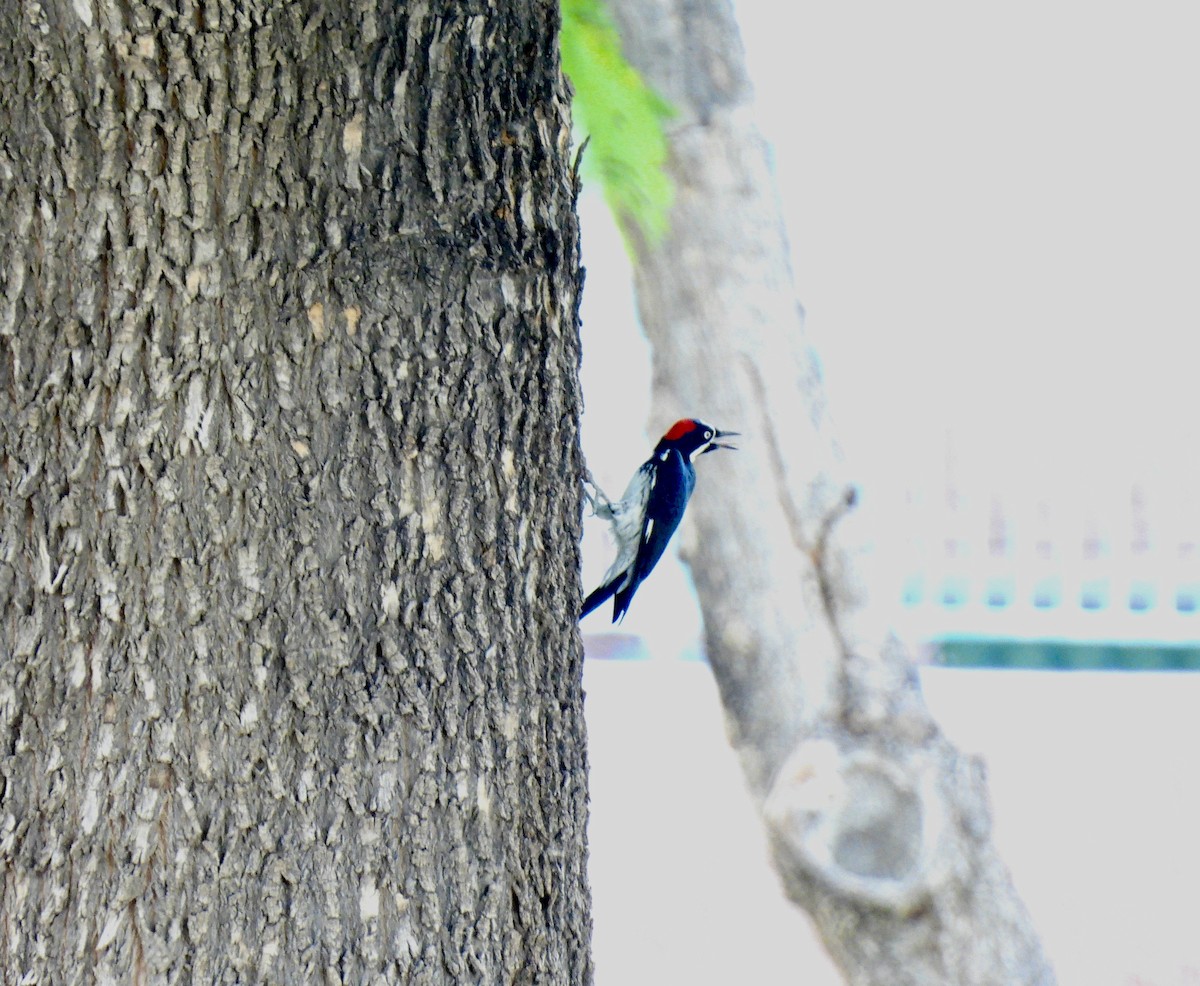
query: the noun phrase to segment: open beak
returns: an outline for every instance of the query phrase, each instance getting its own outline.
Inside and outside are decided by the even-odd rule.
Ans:
[[[717,449],[737,450],[736,446],[729,444],[725,444],[717,441],[717,439],[734,437],[738,437],[740,433],[729,431],[725,431],[717,430],[713,439],[704,450],[702,454],[706,454]]]

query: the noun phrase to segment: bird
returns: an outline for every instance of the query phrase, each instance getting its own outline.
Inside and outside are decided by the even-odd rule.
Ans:
[[[611,521],[617,546],[617,555],[600,585],[583,600],[580,620],[614,596],[613,624],[622,621],[638,588],[654,568],[680,523],[695,484],[694,460],[700,455],[720,449],[734,450],[736,446],[725,444],[719,440],[737,436],[738,432],[722,431],[698,419],[684,418],[671,426],[656,445],[649,459],[634,473],[622,498],[614,503],[602,495],[591,499],[596,515]]]

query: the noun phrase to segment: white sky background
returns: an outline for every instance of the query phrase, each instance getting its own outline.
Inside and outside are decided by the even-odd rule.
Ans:
[[[1077,538],[1086,518],[1127,514],[1132,481],[1150,486],[1152,512],[1178,537],[1200,538],[1200,8],[1188,4],[952,3],[779,4],[778,0],[740,0],[737,5],[759,103],[759,124],[773,144],[798,288],[842,440],[869,494],[888,500],[924,484],[935,501],[944,491],[948,432],[956,452],[959,485],[1054,503],[1053,522]],[[996,803],[997,836],[1057,962],[1064,986],[1185,985],[1200,975],[1197,953],[1194,732],[1187,705],[1196,676],[1008,675],[939,673],[929,699],[954,737],[988,756]],[[659,747],[707,708],[671,680],[662,702],[682,694],[668,730],[624,701],[648,690],[661,666],[589,662],[589,717],[596,777],[591,846],[596,899],[598,981],[637,983],[605,949],[615,939],[645,968],[622,921],[641,912],[609,887],[663,886],[648,862],[670,857],[669,843],[644,830],[644,817],[659,818],[646,795],[683,772]],[[615,495],[648,452],[649,366],[636,330],[624,259],[598,198],[584,196],[584,446],[597,479]],[[698,625],[679,567],[663,563],[640,590],[622,629],[644,637],[649,652],[667,658],[693,640]],[[655,951],[676,957],[695,947],[719,970],[721,939],[741,950],[751,935],[732,922],[715,932],[693,917],[693,938],[666,938]],[[727,897],[755,928],[772,927],[750,899],[702,868],[713,884],[692,894],[715,912]],[[719,789],[709,768],[698,788],[710,799],[678,823],[725,822],[737,783]],[[611,556],[595,521],[585,551],[587,589],[593,587]],[[783,956],[777,981],[795,981],[794,956]],[[633,801],[619,802],[632,778],[646,782]],[[600,612],[582,625],[591,634],[608,626]],[[752,845],[735,862],[763,866]],[[605,693],[603,672],[627,676]],[[689,802],[672,788],[663,800]]]
[[[1200,340],[1200,9],[1184,3],[1100,5],[1077,2],[800,4],[783,8],[774,0],[742,0],[736,5],[757,94],[759,125],[771,143],[808,333],[822,361],[837,431],[867,495],[900,508],[911,491],[930,508],[931,543],[939,544],[950,447],[954,485],[965,494],[967,521],[981,534],[993,494],[1021,525],[1046,504],[1057,538],[1076,546],[1088,529],[1128,543],[1131,485],[1143,485],[1156,536],[1172,546],[1200,532]],[[649,412],[641,339],[624,333],[634,316],[619,244],[595,200],[584,203],[586,451],[603,488],[616,495],[653,441],[641,433]],[[682,579],[664,569],[640,591],[625,629],[654,632],[637,612],[686,593]],[[589,584],[602,573],[607,550],[587,547]],[[913,517],[897,514],[897,531],[914,530]]]
[[[1200,245],[1199,10],[1186,3],[1092,4],[1078,2],[801,4],[781,31],[779,5],[768,0],[743,0],[737,5],[760,106],[760,124],[773,144],[793,249],[798,294],[808,310],[808,328],[825,364],[833,409],[847,444],[869,465],[903,475],[923,467],[922,442],[941,454],[947,426],[955,431],[955,445],[980,471],[1006,483],[1015,473],[1068,497],[1141,473],[1196,473]]]

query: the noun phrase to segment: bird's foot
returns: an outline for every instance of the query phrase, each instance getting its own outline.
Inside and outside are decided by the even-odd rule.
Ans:
[[[593,515],[608,520],[612,520],[616,514],[613,503],[594,481],[589,470],[585,470],[583,479],[584,487],[584,496],[592,510]]]

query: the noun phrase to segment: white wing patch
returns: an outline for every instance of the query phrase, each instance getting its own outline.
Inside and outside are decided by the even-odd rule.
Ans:
[[[645,531],[643,535],[643,541],[647,543],[650,541],[653,531],[655,523],[654,519],[649,519],[646,524]]]

